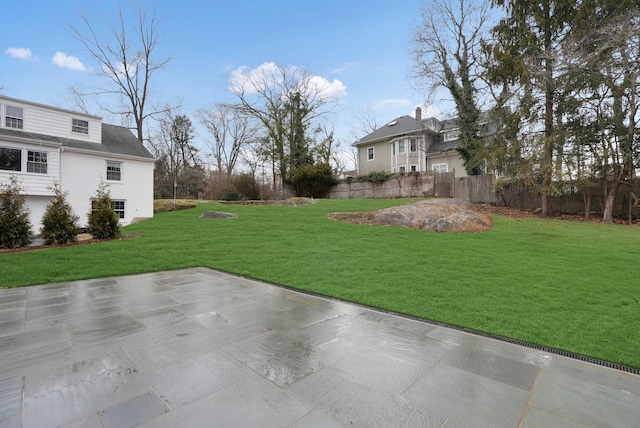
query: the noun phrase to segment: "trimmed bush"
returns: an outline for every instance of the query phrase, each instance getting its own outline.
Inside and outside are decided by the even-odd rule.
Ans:
[[[54,244],[58,245],[77,241],[78,229],[77,223],[80,218],[74,214],[71,206],[66,199],[67,194],[62,192],[57,184],[53,188],[54,194],[54,198],[47,207],[42,219],[42,223],[41,234],[45,244],[48,245]]]
[[[92,199],[92,209],[88,216],[88,231],[95,239],[103,239],[116,238],[121,236],[120,228],[118,223],[119,219],[113,208],[113,204],[109,194],[108,186],[101,182],[97,190],[95,195]]]
[[[29,211],[26,202],[25,196],[21,194],[21,189],[17,177],[12,176],[8,184],[0,184],[0,248],[14,248],[28,245],[32,242],[31,231],[31,224],[29,218]]]
[[[316,164],[312,165],[303,165],[292,170],[289,177],[288,182],[294,190],[296,196],[309,197],[323,197],[333,185],[337,184],[333,171],[330,165],[326,164]]]

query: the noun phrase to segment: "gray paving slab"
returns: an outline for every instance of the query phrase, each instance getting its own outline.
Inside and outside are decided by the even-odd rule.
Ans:
[[[205,426],[336,427],[340,426],[469,428],[474,427],[640,427],[640,376],[633,374],[339,301],[326,299],[204,268],[190,269],[0,290],[0,427],[145,427]]]

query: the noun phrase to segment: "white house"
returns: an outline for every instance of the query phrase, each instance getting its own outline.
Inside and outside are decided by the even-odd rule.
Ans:
[[[91,199],[102,182],[108,185],[114,208],[123,226],[153,216],[153,179],[154,159],[151,154],[129,129],[118,126],[103,124],[100,117],[8,97],[0,95],[0,183],[8,183],[12,176],[16,176],[25,194],[35,235],[39,233],[42,217],[53,194],[52,188],[54,184],[59,184],[62,191],[68,194],[67,199],[80,219],[80,227],[86,227],[91,206]]]
[[[455,172],[456,177],[463,177],[467,175],[463,164],[463,160],[456,149],[460,143],[457,121],[453,119],[441,121],[435,118],[422,119],[421,110],[418,106],[415,112],[415,117],[405,115],[393,120],[352,144],[358,151],[358,174],[365,174],[375,171],[383,171],[392,173],[409,172],[420,172],[434,170],[438,172]]]

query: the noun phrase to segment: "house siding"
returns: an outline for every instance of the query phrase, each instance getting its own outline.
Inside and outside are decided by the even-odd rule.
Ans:
[[[7,148],[18,149],[22,151],[21,171],[8,171],[0,170],[0,183],[8,183],[13,176],[17,177],[19,183],[23,191],[26,195],[49,196],[53,196],[53,185],[58,182],[58,178],[60,175],[60,148],[56,147],[34,144],[20,143],[0,137],[0,147]],[[47,152],[47,174],[27,172],[27,154],[28,150],[44,152]]]
[[[139,218],[149,218],[153,216],[153,162],[132,160],[115,155],[107,157],[85,153],[71,151],[67,149],[63,154],[62,163],[61,188],[69,194],[68,199],[72,206],[77,210],[76,215],[80,216],[80,227],[86,227],[88,222],[88,215],[91,209],[91,200],[102,181],[107,184],[112,200],[125,200],[125,217],[119,221],[121,225],[126,225]],[[106,181],[106,165],[108,160],[121,162],[122,173],[121,181]]]
[[[455,177],[467,177],[466,169],[464,168],[463,161],[459,154],[454,151],[442,155],[436,156],[432,156],[427,159],[427,169],[432,171],[433,165],[440,164],[448,164],[448,172],[452,172],[455,171]]]
[[[4,118],[7,105],[24,108],[24,124],[23,131],[48,135],[64,138],[69,138],[96,143],[101,143],[101,120],[99,117],[70,111],[14,99],[8,98],[0,98],[0,111],[2,115],[2,123],[0,126],[4,127],[5,123]],[[88,121],[88,134],[72,132],[72,118]]]
[[[374,171],[381,171],[390,172],[391,156],[391,149],[388,141],[383,141],[369,144],[365,143],[358,147],[359,160],[359,174],[367,174]],[[374,147],[374,159],[369,161],[367,154],[368,148]]]

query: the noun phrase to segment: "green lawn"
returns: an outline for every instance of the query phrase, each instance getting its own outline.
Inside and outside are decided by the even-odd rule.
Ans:
[[[195,209],[159,214],[152,219],[124,228],[123,234],[143,233],[143,237],[96,244],[11,254],[0,254],[0,285],[18,286],[200,266],[205,266],[388,310],[474,329],[640,368],[640,227],[532,219],[521,221],[495,216],[495,230],[476,234],[445,234],[391,227],[353,225],[327,220],[325,214],[336,211],[369,211],[403,203],[409,200],[321,200],[315,205],[299,207],[279,206],[226,206],[216,203],[199,204]],[[236,219],[198,219],[208,209],[238,214]]]

